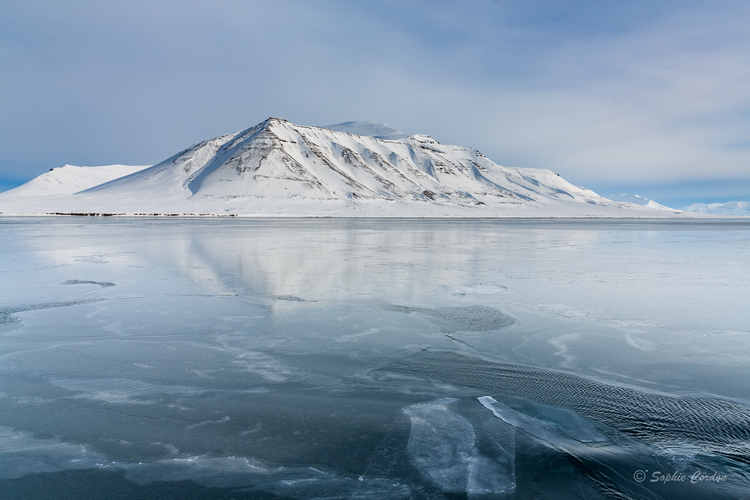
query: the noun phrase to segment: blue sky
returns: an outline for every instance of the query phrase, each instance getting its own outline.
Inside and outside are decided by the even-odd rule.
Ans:
[[[200,140],[243,129],[274,115],[307,126],[355,120],[383,121],[405,132],[430,134],[440,142],[474,146],[498,163],[510,166],[550,168],[572,182],[606,194],[625,192],[640,194],[679,208],[691,201],[750,200],[750,3],[737,1],[546,1],[466,0],[367,1],[306,0],[130,1],[126,2],[3,0],[0,35],[0,189],[9,189],[57,165],[153,164]]]

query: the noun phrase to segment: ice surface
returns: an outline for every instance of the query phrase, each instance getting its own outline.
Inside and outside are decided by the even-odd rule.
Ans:
[[[455,399],[445,398],[422,404],[414,405],[403,410],[411,419],[411,430],[407,446],[413,464],[425,478],[444,492],[459,493],[468,493],[470,497],[486,494],[500,495],[512,492],[515,487],[514,480],[514,464],[512,454],[503,453],[501,462],[485,456],[476,449],[476,437],[473,426],[467,419],[448,409]],[[506,441],[506,447],[510,447]]]
[[[479,402],[496,416],[512,426],[519,428],[540,439],[553,443],[564,437],[576,440],[585,443],[611,443],[610,439],[599,431],[593,423],[572,411],[561,408],[555,408],[547,407],[539,414],[546,419],[533,417],[514,410],[504,404],[500,403],[490,396],[483,396],[478,398]]]
[[[193,387],[177,386],[151,383],[137,380],[121,379],[50,379],[51,384],[73,391],[83,393],[84,397],[113,403],[122,402],[133,402],[137,396],[159,394],[172,394],[195,395],[206,391]]]
[[[66,443],[56,439],[41,439],[33,437],[30,433],[20,432],[6,426],[0,426],[0,478],[5,479],[19,478],[29,474],[34,474],[99,467],[108,462],[104,457],[84,445],[72,443]]]
[[[87,280],[82,280],[74,279],[72,280],[67,280],[61,283],[64,285],[77,285],[90,284],[97,285],[103,287],[108,287],[115,286],[115,284],[111,282],[103,282]]]
[[[409,489],[403,484],[382,478],[361,478],[360,480],[313,467],[282,467],[270,465],[251,458],[234,456],[220,457],[194,456],[180,459],[164,460],[149,464],[119,464],[118,469],[123,469],[126,478],[139,484],[147,484],[162,481],[190,481],[204,486],[225,488],[232,487],[240,487],[282,496],[302,499],[325,498],[348,498],[377,499],[382,498],[405,499],[412,498]]]
[[[496,309],[482,306],[446,307],[433,309],[429,308],[411,307],[384,303],[381,307],[385,310],[406,313],[417,313],[444,320],[447,324],[449,332],[457,330],[464,331],[479,331],[483,332],[495,330],[512,325],[516,320]]]
[[[750,433],[750,406],[743,405],[708,397],[696,398],[677,398],[606,384],[564,373],[518,365],[495,363],[450,352],[421,352],[389,365],[387,370],[432,378],[453,384],[494,391],[572,410],[544,410],[539,413],[544,419],[532,418],[510,409],[487,396],[479,400],[498,417],[511,424],[547,441],[553,441],[556,433],[584,442],[607,442],[607,438],[597,431],[591,423],[576,414],[614,428],[639,440],[666,448],[693,450],[700,450],[738,460],[750,452],[747,437]]]
[[[512,493],[515,489],[515,484],[513,470],[514,463],[504,464],[507,468],[503,468],[497,461],[478,454],[475,452],[469,462],[469,473],[466,491],[469,498],[483,498],[489,495],[492,498],[501,498]]]
[[[448,410],[447,405],[456,400],[446,399],[423,405],[416,405],[403,410],[411,419],[412,425],[407,448],[417,469],[444,492],[462,492],[466,491],[470,462],[475,440],[473,428],[466,419]]]
[[[254,495],[300,498],[491,498],[537,496],[544,498],[744,498],[750,478],[747,460],[750,431],[750,345],[745,341],[750,314],[745,304],[750,276],[750,225],[737,222],[551,221],[447,221],[171,219],[4,219],[0,220],[0,402],[3,428],[0,449],[0,490],[24,499],[43,489],[67,498],[96,497],[103,491],[120,498],[240,498]],[[684,472],[715,471],[728,476],[723,483],[653,485],[634,481],[638,469]],[[188,153],[183,168],[203,152]]]
[[[87,304],[100,301],[100,299],[76,299],[78,300],[60,301],[34,303],[22,305],[6,307],[0,307],[0,324],[5,323],[13,322],[17,321],[13,314],[30,311],[34,311],[46,309],[66,307]]]
[[[477,295],[492,295],[506,291],[507,287],[501,285],[488,283],[486,284],[478,283],[454,288],[450,293],[454,296]]]

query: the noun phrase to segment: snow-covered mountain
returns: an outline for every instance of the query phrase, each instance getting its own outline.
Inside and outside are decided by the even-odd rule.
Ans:
[[[699,203],[694,203],[682,209],[687,212],[714,215],[746,216],[750,216],[750,202],[744,202],[730,201],[732,202],[707,204]]]
[[[36,196],[62,194],[71,194],[76,193],[147,168],[147,166],[137,166],[115,165],[92,167],[81,167],[67,164],[61,167],[55,168],[14,189],[2,194],[3,196],[16,197]]]
[[[614,201],[620,201],[625,202],[656,209],[673,210],[671,208],[658,203],[653,200],[646,198],[636,194],[621,193],[623,194],[614,194],[606,196],[610,199]]]
[[[139,214],[225,214],[259,216],[392,216],[439,217],[555,216],[656,217],[673,216],[678,213],[664,207],[652,207],[608,200],[587,189],[574,186],[550,170],[510,168],[497,165],[476,150],[460,146],[444,145],[425,135],[404,136],[400,132],[386,125],[367,122],[349,122],[326,128],[295,125],[283,119],[271,118],[246,130],[201,142],[149,168],[131,167],[133,171],[103,179],[92,174],[108,167],[92,168],[84,184],[78,171],[65,167],[57,174],[59,183],[73,186],[74,177],[83,189],[71,194],[76,186],[57,194],[41,195],[41,178],[54,172],[49,172],[14,190],[0,194],[0,212],[8,214],[80,213]]]

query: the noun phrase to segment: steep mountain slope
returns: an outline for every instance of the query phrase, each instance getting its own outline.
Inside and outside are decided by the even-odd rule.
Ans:
[[[26,199],[22,208],[0,195],[0,212],[210,213],[219,214],[307,216],[334,215],[358,216],[657,216],[675,212],[607,200],[589,190],[574,186],[549,170],[508,168],[497,165],[474,149],[440,144],[429,136],[417,135],[391,140],[316,127],[300,126],[281,119],[271,118],[249,129],[202,142],[156,165],[66,196]],[[348,121],[339,128],[394,135],[399,132],[384,125]]]

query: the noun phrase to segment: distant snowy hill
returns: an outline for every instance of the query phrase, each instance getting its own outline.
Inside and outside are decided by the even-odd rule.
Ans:
[[[115,165],[92,167],[82,167],[70,165],[65,165],[53,169],[12,190],[1,194],[5,197],[18,197],[63,194],[72,194],[104,183],[147,168],[147,166],[135,166]]]
[[[641,195],[622,193],[624,194],[616,194],[608,195],[608,198],[614,201],[620,201],[648,207],[657,209],[670,210],[674,210],[647,198],[640,196]]]
[[[606,199],[587,189],[574,186],[550,170],[513,168],[497,165],[476,150],[459,146],[443,145],[426,135],[407,136],[386,125],[367,122],[349,122],[326,128],[295,125],[283,119],[271,118],[246,130],[201,142],[151,167],[92,168],[77,177],[80,186],[73,184],[74,168],[63,167],[54,177],[69,184],[55,195],[45,191],[47,173],[14,190],[0,194],[0,212],[7,214],[82,213],[133,214],[213,214],[259,216],[356,216],[423,217],[674,217],[680,213],[660,206],[643,206]],[[109,168],[112,173],[95,178],[93,172],[102,173]]]
[[[684,211],[688,212],[714,215],[750,216],[750,202],[741,202],[731,201],[733,202],[707,204],[699,203],[695,203],[683,208]]]

